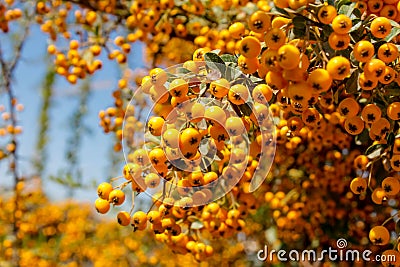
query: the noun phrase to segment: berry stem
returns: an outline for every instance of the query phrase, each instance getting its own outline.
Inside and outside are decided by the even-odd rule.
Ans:
[[[400,214],[400,211],[399,211],[397,212],[390,217],[385,220],[382,224],[382,226],[383,226],[393,219],[395,219],[393,218]]]

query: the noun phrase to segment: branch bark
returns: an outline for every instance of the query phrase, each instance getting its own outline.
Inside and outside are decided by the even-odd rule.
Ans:
[[[5,57],[3,51],[1,41],[0,44],[0,62],[1,70],[0,74],[4,82],[3,86],[7,95],[10,115],[11,124],[14,130],[18,123],[16,115],[16,108],[15,110],[16,98],[15,93],[12,87],[13,76],[16,68],[21,58],[22,51],[28,35],[29,35],[30,26],[29,23],[23,26],[23,33],[21,37],[17,42],[14,56],[9,62]],[[18,187],[18,184],[22,179],[19,174],[18,169],[18,146],[17,137],[14,131],[11,132],[10,143],[14,145],[14,149],[10,153],[10,163],[9,168],[12,174],[14,182],[14,186],[13,190],[14,194],[13,232],[15,239],[13,258],[14,265],[19,267],[19,260],[20,256],[19,253],[22,243],[18,235],[19,233],[19,216],[20,210],[19,206],[20,200],[20,191]]]

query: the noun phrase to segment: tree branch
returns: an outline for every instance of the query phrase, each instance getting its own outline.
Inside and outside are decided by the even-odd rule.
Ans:
[[[30,24],[28,22],[24,27],[24,32],[15,49],[15,54],[11,62],[7,62],[3,52],[2,46],[0,41],[0,57],[1,75],[4,82],[3,86],[8,97],[10,117],[12,128],[15,129],[17,125],[16,108],[15,109],[16,100],[14,91],[11,84],[16,67],[20,59],[23,47],[29,33]],[[18,224],[19,217],[18,213],[20,212],[20,190],[18,184],[23,179],[19,176],[18,169],[18,158],[17,151],[18,147],[17,138],[15,131],[10,132],[11,138],[10,143],[15,147],[10,152],[10,163],[9,168],[12,174],[14,181],[14,186],[13,191],[15,195],[14,201],[13,224],[13,234],[15,239],[13,258],[15,266],[19,266],[19,257],[20,259],[19,251],[21,247],[21,241],[22,242],[18,236],[19,230],[19,222]]]

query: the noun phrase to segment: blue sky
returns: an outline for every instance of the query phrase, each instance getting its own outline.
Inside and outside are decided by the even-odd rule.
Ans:
[[[19,102],[25,104],[25,110],[19,115],[19,120],[24,129],[23,133],[19,138],[19,156],[21,154],[20,173],[28,175],[34,173],[30,162],[34,155],[38,131],[38,117],[40,112],[41,96],[41,87],[47,66],[44,60],[47,47],[47,36],[42,33],[37,26],[33,26],[29,37],[22,55],[22,60],[16,70],[14,89]],[[102,58],[105,63],[102,70],[96,73],[93,78],[92,88],[85,123],[92,130],[92,134],[84,137],[80,153],[80,165],[83,171],[84,182],[88,183],[95,178],[99,183],[108,179],[105,175],[109,166],[109,153],[113,140],[112,135],[105,135],[98,124],[98,111],[112,105],[113,101],[111,93],[116,87],[121,74],[116,64],[108,60],[103,51]],[[80,85],[73,86],[66,82],[64,78],[60,77],[56,80],[50,120],[49,144],[47,148],[49,160],[45,167],[45,188],[50,197],[57,200],[63,199],[66,195],[66,188],[49,181],[46,176],[57,173],[66,166],[65,155],[66,141],[71,133],[69,119],[74,111],[78,106],[78,98],[76,92]],[[135,44],[129,58],[130,68],[142,67],[142,48],[141,44]],[[76,196],[79,200],[95,201],[96,196],[94,190],[89,192],[78,189]],[[12,185],[12,178],[8,175],[3,175],[0,184],[7,186]],[[5,173],[7,164],[4,162],[0,164],[0,173]],[[1,103],[5,103],[6,98],[2,95]]]

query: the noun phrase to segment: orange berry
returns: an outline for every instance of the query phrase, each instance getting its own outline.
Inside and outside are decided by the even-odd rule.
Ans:
[[[232,103],[236,105],[240,105],[245,103],[248,99],[249,95],[249,91],[246,86],[245,86],[241,84],[237,84],[230,87],[228,95],[228,100]]]
[[[350,186],[351,191],[355,194],[360,194],[366,191],[367,187],[367,183],[366,179],[358,177],[356,178],[355,178],[351,181]]]
[[[373,36],[377,38],[384,38],[388,35],[390,34],[391,30],[392,27],[389,19],[385,17],[376,17],[372,22],[370,26],[370,29]]]
[[[97,193],[100,198],[107,200],[109,199],[109,194],[113,189],[112,185],[109,183],[104,182],[100,184],[99,185],[97,189]]]
[[[252,58],[256,57],[260,54],[261,50],[261,46],[260,41],[256,38],[252,36],[247,36],[241,40],[239,46],[239,53],[245,57],[248,58]]]
[[[352,22],[350,18],[343,14],[338,14],[332,21],[332,28],[334,31],[335,32],[339,34],[347,34],[350,30],[352,27]]]
[[[284,69],[293,69],[297,67],[300,61],[300,53],[299,49],[295,46],[293,45],[288,44],[281,46],[278,50],[278,55],[277,59],[280,66]]]
[[[115,189],[111,191],[109,195],[109,202],[115,205],[121,205],[125,200],[125,195],[123,191],[119,189]]]
[[[349,61],[347,58],[340,56],[335,56],[329,60],[327,64],[326,69],[334,80],[342,80],[347,77],[350,73],[351,66]]]
[[[317,15],[320,22],[324,24],[328,24],[332,23],[333,19],[337,16],[337,11],[335,7],[331,5],[324,5],[318,10],[318,14]]]
[[[261,33],[265,32],[270,28],[271,24],[271,17],[266,13],[262,11],[256,11],[250,16],[248,25],[251,31],[253,31],[257,33]]]
[[[387,228],[383,226],[376,226],[372,228],[369,233],[369,238],[371,242],[375,245],[387,245],[390,239],[390,234]]]
[[[110,208],[110,203],[106,200],[101,198],[97,198],[95,202],[95,207],[98,213],[104,214],[108,212]]]
[[[162,130],[164,125],[165,120],[161,117],[152,117],[148,122],[148,129],[151,134],[155,136],[159,136],[162,134]]]
[[[130,216],[129,212],[125,211],[120,211],[117,215],[117,219],[118,223],[122,226],[126,226],[129,225],[130,221]]]

